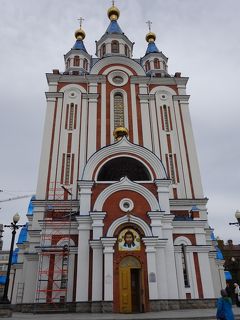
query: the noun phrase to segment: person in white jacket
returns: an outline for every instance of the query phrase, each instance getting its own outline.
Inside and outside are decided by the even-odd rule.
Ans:
[[[240,288],[238,284],[236,283],[234,283],[234,288],[236,289],[234,289],[236,304],[239,308],[240,306],[240,300],[239,302],[240,298]]]

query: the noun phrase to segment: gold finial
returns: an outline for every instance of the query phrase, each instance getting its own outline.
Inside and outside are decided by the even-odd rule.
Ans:
[[[156,38],[155,32],[154,34],[151,30],[151,26],[152,22],[149,20],[145,23],[148,25],[149,31],[146,36],[146,41],[149,42],[153,42],[157,39]]]
[[[78,19],[76,20],[79,20],[80,28],[76,30],[75,35],[76,39],[78,40],[82,40],[84,39],[86,35],[83,29],[82,28],[82,23],[84,20],[85,19],[81,17]]]
[[[128,134],[128,129],[124,127],[118,126],[120,127],[115,128],[114,133],[113,131],[113,135],[117,141],[121,140],[125,135],[127,138]]]
[[[118,8],[115,5],[115,4],[114,0],[112,2],[112,7],[109,8],[107,14],[109,18],[111,21],[118,20],[119,16],[120,16],[120,12]]]

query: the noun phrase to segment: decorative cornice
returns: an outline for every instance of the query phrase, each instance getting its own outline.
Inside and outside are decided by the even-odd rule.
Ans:
[[[97,100],[99,96],[99,94],[95,93],[85,93],[83,94],[82,95],[83,99],[87,99],[91,100],[92,99],[97,101]]]
[[[92,249],[102,249],[103,248],[102,241],[100,240],[93,240],[89,241],[89,242]]]
[[[185,206],[201,205],[205,206],[207,203],[208,202],[208,198],[201,198],[199,199],[170,199],[170,206]]]
[[[78,229],[79,231],[86,230],[91,230],[92,228],[92,220],[90,216],[78,216],[77,215],[76,220],[78,224]]]
[[[185,229],[188,228],[201,228],[203,229],[201,233],[205,233],[204,227],[205,229],[207,222],[207,220],[193,220],[179,221],[175,220],[177,221],[173,221],[172,224],[174,228],[180,227]]]
[[[47,99],[56,98],[63,98],[63,93],[61,92],[45,92],[46,97]]]
[[[172,98],[175,102],[176,101],[180,100],[180,102],[184,102],[182,101],[187,102],[188,102],[190,97],[190,95],[173,95]]]

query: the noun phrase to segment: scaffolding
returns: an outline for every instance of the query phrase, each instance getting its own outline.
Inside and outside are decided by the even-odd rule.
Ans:
[[[35,304],[42,303],[52,304],[59,303],[63,303],[67,302],[70,252],[71,246],[71,238],[72,220],[74,214],[72,210],[72,194],[70,189],[55,183],[51,183],[49,190],[49,198],[46,202],[43,219],[40,223],[42,227],[41,238],[40,244],[37,248],[39,255],[38,274],[35,299]],[[70,195],[70,200],[68,205],[63,205],[63,200],[69,200]]]

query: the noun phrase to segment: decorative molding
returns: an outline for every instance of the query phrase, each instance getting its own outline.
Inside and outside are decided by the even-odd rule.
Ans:
[[[180,100],[180,102],[185,101],[183,102],[188,102],[190,97],[190,95],[173,95],[172,98],[175,102],[176,101]]]
[[[98,60],[92,68],[90,74],[98,74],[104,67],[109,66],[113,64],[116,65],[115,68],[117,71],[118,67],[117,65],[124,65],[131,68],[132,69],[139,75],[145,76],[145,72],[141,65],[134,60],[123,56],[110,56],[103,59]],[[131,73],[130,69],[128,72],[130,71]],[[103,73],[106,74],[106,72]]]
[[[126,177],[124,177],[118,182],[111,185],[102,191],[96,200],[94,206],[93,210],[100,211],[102,211],[102,208],[107,198],[112,194],[118,191],[127,190],[131,190],[136,192],[140,194],[145,198],[149,205],[152,211],[160,211],[160,207],[158,202],[154,195],[146,188],[141,185],[134,182],[133,182]]]
[[[135,224],[141,228],[144,233],[146,237],[152,237],[152,232],[148,224],[143,220],[135,216],[130,214],[131,215],[124,215],[124,216],[113,221],[113,222],[108,229],[107,236],[108,237],[113,237],[115,232],[119,226],[120,227],[122,224],[126,223],[130,223],[128,222]]]
[[[94,179],[93,175],[95,170],[98,166],[100,162],[102,162],[105,158],[114,157],[118,156],[117,155],[121,156],[125,154],[130,157],[134,157],[138,159],[137,157],[144,158],[152,167],[155,173],[157,179],[167,179],[166,171],[160,159],[152,152],[146,148],[132,143],[124,136],[121,140],[115,143],[108,146],[104,147],[93,154],[88,161],[84,169],[82,180],[90,180]],[[147,165],[144,163],[145,167]],[[139,159],[139,161],[143,161]]]

